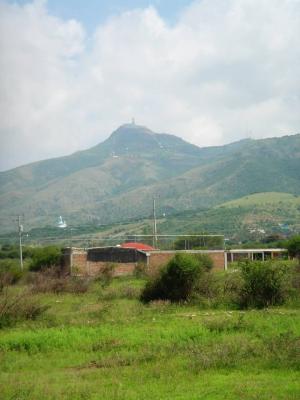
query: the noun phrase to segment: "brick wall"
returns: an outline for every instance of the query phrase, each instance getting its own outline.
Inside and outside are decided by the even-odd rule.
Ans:
[[[83,250],[73,249],[71,256],[71,274],[87,275],[87,252]]]
[[[136,264],[137,263],[114,263],[115,268],[113,274],[113,276],[120,276],[131,275],[134,271]],[[94,262],[88,261],[86,266],[87,274],[91,276],[97,275],[102,270],[109,264],[111,264],[112,263],[102,262]]]
[[[65,249],[64,255],[65,265],[69,265],[70,272],[73,274],[84,275],[95,275],[112,262],[98,261],[91,261],[88,256],[88,252],[82,249],[76,249],[72,248],[72,253],[70,249]],[[155,251],[149,252],[148,263],[148,268],[150,272],[155,271],[168,262],[176,253],[199,254],[207,254],[213,259],[213,271],[224,270],[224,251],[201,251],[183,250],[181,251]],[[115,262],[114,276],[129,275],[133,273],[137,262]],[[141,253],[140,257],[138,257],[138,262],[142,261],[146,263],[146,255]]]
[[[70,251],[65,251],[64,254],[65,261],[64,262],[65,265],[69,265],[69,269],[72,274],[79,275],[83,275],[92,276],[96,275],[109,264],[113,264],[109,262],[101,262],[88,261],[87,251],[77,249],[73,249],[72,255]],[[113,263],[116,267],[114,270],[114,276],[131,275],[135,269],[136,263]],[[71,262],[72,264],[72,268],[70,268]]]
[[[190,250],[186,251],[164,251],[150,252],[149,263],[149,269],[155,271],[163,265],[167,263],[176,253],[199,254],[207,254],[212,259],[213,263],[213,271],[217,271],[224,270],[225,266],[224,251],[194,251]]]

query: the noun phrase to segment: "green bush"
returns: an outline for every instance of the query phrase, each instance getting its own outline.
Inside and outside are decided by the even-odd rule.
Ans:
[[[289,263],[269,261],[265,262],[246,262],[240,263],[242,277],[244,281],[243,288],[241,292],[239,303],[242,308],[254,307],[259,308],[283,304],[288,297],[292,289],[292,275]]]
[[[2,291],[5,286],[11,285],[16,283],[20,280],[23,275],[23,271],[21,271],[19,261],[11,259],[2,259],[4,260],[0,260],[0,292]]]
[[[198,262],[202,265],[205,270],[210,271],[213,267],[213,261],[211,257],[207,254],[194,254],[194,256]]]
[[[11,259],[15,259],[19,258],[19,249],[15,247],[11,246],[11,248],[9,248],[5,247],[4,249],[2,248],[0,252],[0,259],[7,259],[7,258]]]
[[[204,272],[199,278],[194,288],[190,299],[193,304],[199,305],[203,308],[229,308],[234,309],[238,308],[240,296],[244,283],[240,271],[235,271],[233,272],[216,273]]]
[[[190,296],[197,281],[205,268],[201,262],[195,257],[193,255],[183,254],[176,254],[160,272],[158,277],[148,281],[141,295],[141,301],[146,302],[154,300],[170,300],[174,302],[185,300]]]
[[[287,243],[287,248],[290,256],[297,258],[298,260],[299,266],[300,264],[300,235],[297,235],[290,239]]]
[[[37,271],[55,266],[59,266],[61,263],[61,250],[59,247],[53,246],[46,246],[48,247],[36,248],[34,251],[32,255],[32,260],[30,264],[29,269],[33,271]]]
[[[19,254],[20,256],[19,250],[19,246],[17,245],[5,244],[1,247],[0,254],[0,259],[9,259],[7,258],[14,259],[19,259]],[[22,246],[23,254],[23,259],[30,258],[31,258],[34,251],[34,248],[33,248],[29,246]]]

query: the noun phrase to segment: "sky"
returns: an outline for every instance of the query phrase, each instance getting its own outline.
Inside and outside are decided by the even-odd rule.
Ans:
[[[300,0],[112,0],[108,1],[56,0],[14,1],[0,0],[0,171],[35,161],[64,155],[93,146],[104,140],[120,125],[129,122],[133,116],[138,124],[144,125],[156,132],[171,133],[199,146],[220,145],[248,137],[261,138],[300,133]]]

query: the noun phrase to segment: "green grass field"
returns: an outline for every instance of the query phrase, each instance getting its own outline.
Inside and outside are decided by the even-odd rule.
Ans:
[[[143,306],[138,300],[139,289],[145,284],[142,279],[120,278],[115,280],[105,289],[95,282],[86,294],[36,294],[32,296],[48,306],[47,312],[33,321],[22,322],[12,327],[0,330],[0,399],[127,399],[217,399],[281,399],[300,399],[300,310],[294,307],[279,307],[256,311],[242,311],[215,309],[202,309],[198,306],[186,305],[173,305],[162,301]],[[21,291],[21,286],[8,288],[13,291]]]

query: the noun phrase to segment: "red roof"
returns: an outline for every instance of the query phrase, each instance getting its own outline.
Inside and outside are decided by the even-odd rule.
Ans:
[[[121,246],[123,248],[132,248],[138,250],[146,250],[144,251],[156,250],[153,247],[143,243],[133,242],[122,243]]]

